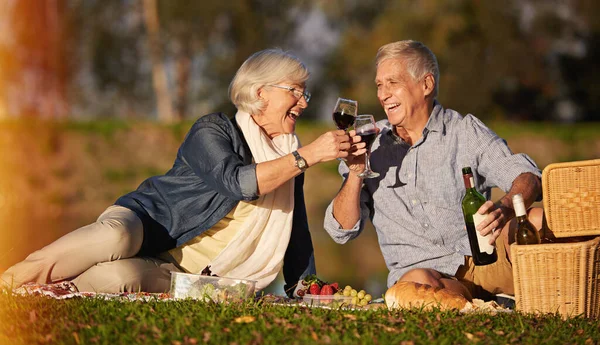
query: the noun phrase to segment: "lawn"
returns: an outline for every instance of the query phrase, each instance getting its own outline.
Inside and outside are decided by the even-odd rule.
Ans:
[[[199,343],[222,344],[354,343],[401,344],[541,344],[600,344],[600,327],[597,321],[576,318],[565,321],[554,315],[539,317],[512,312],[493,315],[464,315],[457,312],[389,311],[341,311],[268,305],[252,302],[241,305],[218,305],[192,301],[158,301],[125,303],[95,299],[72,299],[61,301],[35,296],[15,296],[0,292],[0,344],[190,344]],[[0,272],[62,235],[92,221],[119,196],[137,187],[146,177],[164,172],[170,167],[189,123],[167,126],[149,123],[105,122],[75,123],[0,122]],[[306,201],[319,275],[325,279],[366,289],[376,297],[384,292],[387,273],[373,229],[369,228],[356,240],[342,246],[334,243],[322,229],[324,210],[341,185],[335,161],[307,170],[305,186]],[[513,151],[528,153],[542,169],[549,163],[600,157],[600,123],[569,125],[496,123],[491,127],[507,141]],[[303,143],[307,143],[333,125],[302,125],[297,130]]]
[[[457,311],[380,310],[333,310],[275,305],[258,301],[229,304],[209,303],[190,300],[165,301],[157,300],[127,302],[97,298],[57,300],[46,297],[14,295],[0,292],[0,344],[232,344],[496,344],[597,344],[600,337],[599,322],[579,317],[565,320],[556,315],[533,316],[510,311],[494,314],[462,314]]]

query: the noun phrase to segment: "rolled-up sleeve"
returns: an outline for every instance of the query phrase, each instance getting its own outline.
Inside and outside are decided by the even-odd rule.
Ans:
[[[240,156],[235,152],[230,135],[220,126],[215,123],[207,122],[188,135],[181,147],[179,154],[184,162],[204,181],[221,194],[237,200],[255,200],[258,196],[258,186],[256,176],[256,164],[245,164]]]
[[[350,229],[343,229],[339,223],[333,215],[333,200],[326,210],[324,221],[324,227],[326,231],[330,236],[336,243],[343,244],[354,238],[358,236],[362,230],[361,227],[361,220],[357,221],[355,225]]]
[[[485,188],[497,187],[506,192],[510,190],[515,179],[520,175],[524,173],[531,173],[541,178],[541,172],[531,158],[524,153],[514,154],[509,148],[505,140],[496,135],[493,131],[488,128],[478,119],[468,114],[465,119],[467,137],[466,139],[470,146],[469,150],[476,153],[475,158],[478,162],[473,162],[477,167],[477,174],[486,178],[482,186]]]
[[[369,216],[369,210],[367,206],[368,196],[366,190],[361,190],[361,216],[351,229],[343,229],[339,222],[335,218],[333,214],[333,200],[328,206],[325,213],[324,222],[324,229],[336,243],[343,244],[357,237],[361,233],[364,228],[364,222]],[[338,169],[340,175],[344,178],[344,182],[348,175],[349,171],[345,163],[341,162]]]

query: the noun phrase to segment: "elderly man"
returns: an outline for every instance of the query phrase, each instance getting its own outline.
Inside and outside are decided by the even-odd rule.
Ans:
[[[372,147],[371,168],[380,174],[379,178],[362,179],[357,175],[364,170],[364,157],[349,157],[347,162],[340,163],[340,172],[344,178],[342,187],[327,209],[324,223],[326,231],[338,243],[344,243],[360,234],[368,217],[376,230],[383,255],[389,271],[388,287],[399,281],[410,281],[448,289],[461,294],[469,300],[473,297],[488,299],[494,294],[514,294],[508,245],[514,241],[515,223],[511,197],[519,193],[523,195],[526,206],[530,206],[541,194],[540,170],[526,154],[513,154],[505,142],[473,115],[463,116],[454,110],[446,109],[436,100],[439,83],[439,71],[436,56],[421,42],[407,40],[386,44],[379,49],[376,59],[376,76],[377,96],[388,118],[377,123],[380,132]],[[490,242],[495,242],[498,254],[498,262],[484,266],[474,266],[461,207],[461,199],[465,192],[461,171],[466,166],[472,167],[477,188],[489,199],[477,212],[487,215],[477,228],[482,235],[491,233]],[[529,210],[530,221],[540,230],[543,213],[540,208]],[[491,188],[497,186],[507,194],[494,203],[490,200]],[[363,144],[354,147],[362,148]]]

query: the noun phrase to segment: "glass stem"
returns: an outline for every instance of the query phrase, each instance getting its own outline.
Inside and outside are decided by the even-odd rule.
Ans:
[[[370,167],[370,162],[369,158],[370,154],[370,151],[367,151],[365,154],[365,172],[367,172],[371,170]]]

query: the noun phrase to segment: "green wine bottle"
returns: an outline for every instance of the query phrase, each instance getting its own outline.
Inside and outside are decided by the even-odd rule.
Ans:
[[[483,236],[476,230],[477,225],[487,216],[476,213],[478,210],[486,201],[485,197],[475,189],[474,178],[470,167],[465,167],[462,170],[466,193],[462,200],[462,208],[474,263],[479,266],[491,264],[497,261],[497,253],[494,245],[489,244],[489,238],[490,234]]]
[[[517,194],[512,197],[513,206],[515,213],[517,225],[517,230],[515,236],[515,240],[518,245],[540,244],[541,240],[538,232],[536,228],[532,225],[530,221],[528,220],[523,198],[521,194]]]

